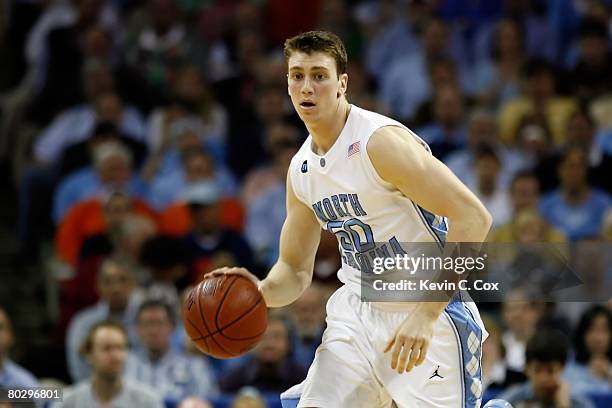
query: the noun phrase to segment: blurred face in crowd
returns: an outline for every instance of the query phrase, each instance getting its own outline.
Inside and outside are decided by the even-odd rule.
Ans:
[[[180,402],[180,403],[177,408],[214,408],[211,404],[196,397],[190,397]]]
[[[608,43],[606,38],[592,35],[585,36],[579,40],[579,50],[582,62],[583,60],[587,65],[597,66],[605,63],[608,50]]]
[[[86,95],[89,101],[94,101],[102,94],[114,91],[114,79],[110,67],[105,62],[93,62],[90,66],[86,66],[83,77],[83,87],[85,90]]]
[[[550,402],[554,401],[556,391],[561,386],[561,376],[563,371],[564,365],[559,362],[543,362],[535,360],[527,363],[525,370],[525,372],[533,388],[534,394],[539,400],[550,403]]]
[[[515,213],[516,212],[526,209],[532,208],[536,208],[539,198],[539,183],[536,177],[530,176],[526,176],[524,177],[520,177],[513,181],[511,188],[511,196]]]
[[[266,137],[268,148],[278,169],[283,173],[279,175],[284,179],[291,160],[299,148],[299,144],[297,130],[292,126],[282,123],[276,123],[269,127]]]
[[[163,307],[157,306],[144,309],[139,313],[137,324],[137,328],[139,336],[144,346],[150,353],[159,355],[164,353],[169,347],[170,341],[170,337],[174,328],[170,316],[168,316],[168,311]]]
[[[476,165],[476,172],[481,192],[491,192],[495,189],[497,177],[500,170],[500,164],[496,157],[486,154],[477,158]]]
[[[458,89],[458,79],[455,65],[451,60],[441,59],[442,60],[437,60],[432,63],[429,69],[430,80],[435,93],[444,88],[451,88]]]
[[[596,356],[602,356],[606,357],[611,346],[612,336],[611,332],[612,328],[609,326],[609,322],[606,316],[601,314],[595,317],[591,325],[586,332],[584,339],[586,347],[590,354]]]
[[[264,363],[275,363],[279,362],[285,358],[289,351],[289,340],[287,328],[283,322],[279,320],[271,320],[260,342],[255,350],[258,360]]]
[[[293,304],[293,309],[298,330],[301,337],[312,338],[319,334],[324,323],[325,317],[325,309],[323,295],[319,287],[309,286],[303,293]]]
[[[7,314],[6,311],[0,308],[0,368],[2,363],[14,341],[12,330],[11,323]]]
[[[535,209],[525,209],[518,212],[516,216],[516,231],[517,241],[524,244],[541,242],[545,240],[546,225],[544,220],[539,215]]]
[[[436,96],[434,109],[436,118],[443,126],[451,128],[458,126],[461,122],[463,115],[463,99],[454,87],[445,87],[438,92]]]
[[[122,313],[126,308],[128,304],[130,296],[133,290],[135,283],[131,272],[124,266],[111,261],[108,261],[103,263],[99,271],[98,288],[101,300],[107,302],[111,311],[115,313]]]
[[[507,295],[502,307],[503,318],[504,322],[511,332],[520,337],[530,336],[533,332],[541,315],[541,311],[533,302],[529,300],[525,294],[519,291],[515,291],[507,294]]]
[[[190,66],[182,69],[176,79],[174,92],[175,92],[179,102],[183,104],[188,111],[194,111],[198,106],[205,94],[206,86],[198,67],[194,66]]]
[[[496,143],[497,135],[497,126],[494,118],[486,115],[478,115],[470,120],[468,132],[468,142],[470,147],[474,148],[480,145],[485,144],[492,146]]]
[[[100,327],[95,332],[92,338],[91,350],[88,353],[87,357],[93,368],[96,375],[109,380],[113,380],[121,376],[127,356],[128,348],[128,342],[125,333],[114,327]]]
[[[132,204],[129,197],[127,195],[119,193],[114,193],[104,205],[104,211],[105,221],[109,230],[115,230],[122,227],[124,222],[132,213]]]
[[[190,204],[193,228],[196,233],[205,234],[213,234],[219,231],[220,223],[220,206],[217,200],[216,202],[208,204]]]
[[[586,185],[587,167],[585,154],[579,149],[571,149],[563,159],[559,167],[559,176],[562,189],[571,194],[579,193]]]
[[[120,153],[114,153],[106,157],[97,164],[96,168],[98,176],[102,184],[105,185],[120,189],[126,186],[131,177],[131,171],[132,171],[130,158],[125,155]]]
[[[117,94],[112,92],[111,92],[102,95],[95,100],[96,117],[97,122],[108,122],[119,125],[121,119],[123,106],[121,100]]]
[[[192,151],[184,158],[184,167],[185,177],[188,182],[195,182],[207,179],[211,179],[214,175],[214,165],[212,159],[198,149],[199,150]]]
[[[594,125],[589,118],[582,112],[576,112],[568,120],[566,131],[567,131],[566,138],[568,144],[576,143],[586,149],[590,148],[593,138],[595,130]]]
[[[245,395],[246,396],[240,396],[235,399],[232,403],[231,408],[266,408],[265,402],[261,400],[261,398],[253,396],[249,396]]]
[[[518,25],[513,20],[502,20],[497,27],[496,38],[496,46],[500,55],[515,55],[520,51],[522,46],[521,41],[521,37]]]
[[[297,113],[307,126],[315,126],[319,123],[333,123],[335,118],[339,111],[340,102],[347,89],[348,77],[347,73],[338,74],[334,58],[329,54],[322,52],[313,52],[309,54],[295,50],[288,59],[288,90],[294,107]]]
[[[86,30],[83,47],[83,52],[86,57],[97,57],[103,59],[109,58],[112,47],[111,39],[107,32],[100,26],[95,25]]]
[[[423,34],[423,43],[426,55],[429,57],[436,57],[441,56],[446,52],[448,41],[448,30],[444,22],[437,20],[432,20],[425,28]]]
[[[527,91],[528,95],[537,100],[547,99],[554,95],[554,80],[552,74],[549,72],[542,70],[542,71],[535,73],[526,79]]]

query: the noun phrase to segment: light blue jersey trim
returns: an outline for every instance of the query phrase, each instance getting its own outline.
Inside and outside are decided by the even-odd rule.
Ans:
[[[445,313],[455,332],[457,338],[459,351],[459,360],[461,361],[462,393],[463,397],[462,406],[468,408],[475,408],[480,407],[482,392],[482,376],[481,367],[482,345],[482,330],[473,317],[472,314],[462,301],[453,301],[445,308]],[[461,294],[459,293],[454,296],[460,298]]]

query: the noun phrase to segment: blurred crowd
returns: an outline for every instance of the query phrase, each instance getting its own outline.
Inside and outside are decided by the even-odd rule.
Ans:
[[[279,234],[285,215],[285,179],[289,162],[307,135],[288,98],[282,45],[285,38],[310,29],[332,30],[345,41],[349,57],[348,101],[399,120],[428,142],[434,152],[482,201],[493,216],[492,243],[549,243],[573,258],[590,295],[567,302],[538,299],[523,290],[507,292],[500,303],[481,304],[491,336],[485,343],[482,363],[484,396],[489,398],[503,391],[511,401],[564,398],[579,406],[612,404],[612,321],[610,251],[612,229],[612,2],[608,0],[295,0],[16,0],[2,4],[0,14],[0,154],[16,191],[17,216],[13,224],[19,244],[17,262],[44,270],[59,308],[45,337],[50,349],[65,355],[60,365],[29,362],[30,373],[7,358],[13,339],[9,306],[0,310],[0,388],[14,384],[77,384],[64,406],[83,406],[89,397],[108,402],[122,383],[119,400],[124,406],[213,407],[253,408],[278,406],[278,393],[303,379],[325,326],[325,300],[338,284],[335,273],[340,264],[335,238],[323,232],[315,268],[315,283],[293,306],[271,313],[267,332],[254,352],[229,362],[207,358],[194,349],[181,327],[181,299],[204,274],[220,266],[242,265],[262,278],[277,258]]]

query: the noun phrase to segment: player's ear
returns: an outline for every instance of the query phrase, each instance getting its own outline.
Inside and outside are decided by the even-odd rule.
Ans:
[[[348,73],[344,73],[340,75],[339,80],[339,87],[337,95],[338,99],[341,96],[346,94],[348,81]]]

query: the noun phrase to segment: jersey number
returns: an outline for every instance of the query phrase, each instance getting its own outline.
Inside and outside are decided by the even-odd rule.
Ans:
[[[366,252],[375,248],[375,244],[372,230],[370,226],[356,218],[352,218],[344,221],[329,221],[327,224],[327,230],[337,236],[343,249],[347,251],[361,253]]]

